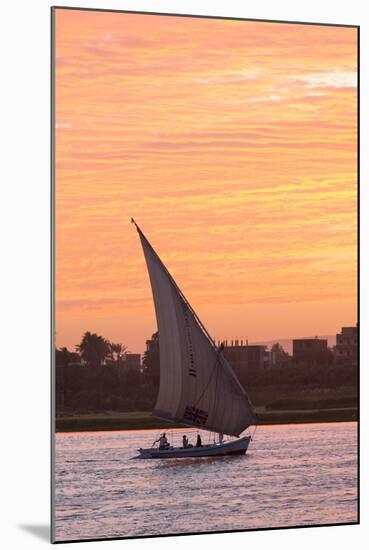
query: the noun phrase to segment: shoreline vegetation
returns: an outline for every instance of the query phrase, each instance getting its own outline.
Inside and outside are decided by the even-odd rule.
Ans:
[[[121,413],[113,412],[102,414],[88,414],[58,417],[57,416],[55,428],[57,433],[102,431],[123,430],[158,429],[168,430],[175,428],[184,428],[187,426],[170,424],[151,416],[150,412],[133,412]],[[323,423],[332,422],[347,422],[356,421],[358,418],[356,407],[349,407],[345,408],[319,409],[279,410],[268,410],[257,408],[259,426],[267,425],[288,424]]]
[[[126,353],[127,348],[121,343],[114,343],[94,333],[85,332],[76,352],[71,352],[66,348],[57,349],[55,359],[55,426],[56,432],[65,432],[154,429],[163,431],[186,426],[172,424],[151,416],[158,395],[160,379],[160,357],[158,333],[153,334],[142,361],[131,364],[131,360],[139,358],[137,354]],[[345,422],[357,420],[358,413],[357,378],[357,366],[349,361],[345,364],[335,363],[332,351],[305,359],[304,363],[296,362],[296,358],[288,355],[279,345],[275,364],[261,368],[252,364],[234,366],[235,373],[256,410],[259,425],[312,423],[321,422]]]

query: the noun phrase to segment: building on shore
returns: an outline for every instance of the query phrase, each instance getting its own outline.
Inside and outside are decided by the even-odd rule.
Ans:
[[[327,362],[331,354],[331,353],[328,349],[328,343],[327,339],[321,339],[316,337],[314,338],[309,338],[293,339],[293,362],[297,365],[311,366]]]
[[[123,361],[122,359],[121,365],[126,368],[130,368],[139,369],[141,368],[141,356],[140,354],[130,353],[125,353],[123,356]]]
[[[243,340],[232,340],[231,342],[225,341],[223,344],[223,354],[236,373],[241,373],[246,370],[260,369],[265,368],[270,366],[270,353],[265,345],[249,345],[247,341],[243,344]]]
[[[291,357],[283,348],[280,343],[277,342],[272,345],[270,352],[270,360],[271,366],[280,367],[288,365],[291,359]]]
[[[334,361],[336,365],[357,366],[358,362],[358,327],[357,325],[353,327],[342,327],[340,334],[336,334],[336,344],[334,347]]]
[[[143,364],[144,372],[151,376],[156,384],[159,384],[160,363],[159,335],[159,333],[157,332],[152,335],[151,339],[146,340],[146,350],[143,357]]]

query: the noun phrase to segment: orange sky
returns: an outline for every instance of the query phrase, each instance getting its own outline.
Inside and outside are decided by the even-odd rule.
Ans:
[[[145,339],[157,329],[148,276],[138,236],[129,220],[133,215],[214,338],[247,338],[252,341],[320,334],[335,334],[341,326],[356,323],[356,200],[356,131],[356,29],[348,28],[156,16],[56,9],[56,344],[73,349],[86,329],[127,345],[132,352],[143,352]]]

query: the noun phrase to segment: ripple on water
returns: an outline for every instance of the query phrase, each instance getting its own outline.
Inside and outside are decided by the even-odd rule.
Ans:
[[[56,540],[118,537],[205,531],[343,523],[357,522],[357,423],[342,423],[292,426],[277,426],[259,427],[254,441],[245,457],[150,461],[130,460],[139,446],[150,445],[156,433],[152,431],[102,432],[71,434],[56,434]]]

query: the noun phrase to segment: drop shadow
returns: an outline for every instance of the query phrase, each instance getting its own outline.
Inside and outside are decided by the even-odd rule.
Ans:
[[[50,541],[50,526],[48,525],[26,525],[22,524],[24,525],[18,525],[19,528],[32,534],[36,537],[40,539],[49,543]]]

